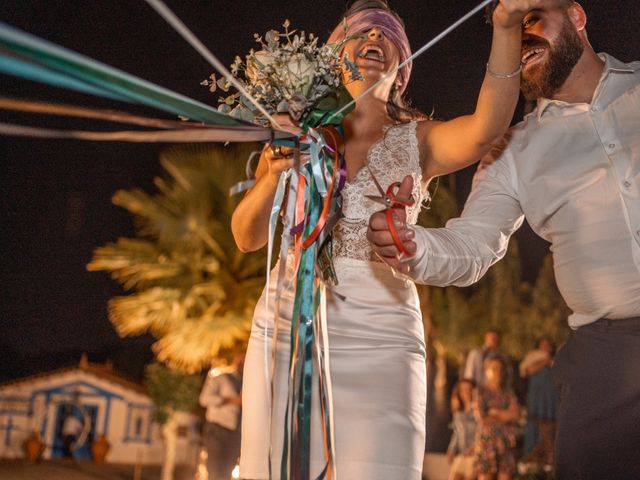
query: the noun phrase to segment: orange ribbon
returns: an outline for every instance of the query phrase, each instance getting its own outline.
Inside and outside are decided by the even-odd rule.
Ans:
[[[399,235],[395,225],[394,213],[394,209],[401,208],[405,208],[409,206],[413,206],[415,202],[411,196],[407,200],[400,199],[395,195],[400,186],[400,182],[395,182],[388,187],[385,197],[389,200],[389,205],[385,210],[386,218],[390,233],[396,246],[400,252],[406,256],[413,256],[414,254],[409,252],[405,247]]]

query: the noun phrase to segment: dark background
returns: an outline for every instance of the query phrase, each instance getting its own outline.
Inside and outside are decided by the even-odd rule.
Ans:
[[[120,340],[107,318],[107,299],[123,292],[106,273],[88,273],[85,268],[95,248],[118,238],[133,235],[131,217],[109,201],[116,189],[138,187],[151,190],[153,177],[159,173],[158,154],[164,146],[70,141],[51,141],[0,137],[0,194],[2,250],[0,332],[0,381],[76,363],[82,352],[87,352],[91,361],[113,360],[117,370],[139,379],[144,365],[152,359],[150,336]],[[0,20],[198,100],[215,104],[217,99],[198,84],[214,70],[142,0],[3,0],[0,4]],[[226,65],[253,47],[253,33],[277,28],[286,17],[296,26],[326,38],[344,11],[345,1],[277,1],[171,0],[166,3]],[[416,107],[443,119],[472,112],[487,58],[490,30],[479,14],[416,61],[408,93]],[[606,51],[626,61],[640,58],[639,22],[640,0],[602,0],[583,2],[589,16],[588,32],[597,51]],[[391,2],[407,23],[408,35],[415,50],[476,5],[476,0],[397,0]],[[162,117],[166,116],[147,109],[105,101],[0,75],[0,95],[120,109]],[[519,234],[524,272],[528,279],[533,279],[547,246],[526,228]],[[62,127],[102,128],[97,122],[83,124],[0,112],[0,121],[16,121]],[[458,174],[459,196],[466,197],[473,168]]]

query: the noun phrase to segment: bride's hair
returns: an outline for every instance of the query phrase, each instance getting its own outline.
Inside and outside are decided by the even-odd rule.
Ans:
[[[354,0],[348,8],[345,16],[349,16],[364,10],[369,9],[380,9],[385,10],[390,13],[401,23],[403,27],[405,26],[403,21],[399,15],[394,11],[390,7],[386,0]]]
[[[424,120],[429,118],[429,116],[410,106],[410,102],[406,99],[395,84],[392,87],[386,106],[388,115],[395,121],[402,123],[407,123],[414,120]],[[394,11],[390,7],[386,0],[355,0],[348,8],[343,17],[347,17],[368,9],[380,9],[386,11],[395,17],[405,29],[405,24],[401,17]]]

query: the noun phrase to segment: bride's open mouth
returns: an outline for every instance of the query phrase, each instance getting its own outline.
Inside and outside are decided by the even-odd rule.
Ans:
[[[358,58],[364,59],[384,64],[386,59],[384,51],[379,45],[370,43],[364,45],[358,54]]]

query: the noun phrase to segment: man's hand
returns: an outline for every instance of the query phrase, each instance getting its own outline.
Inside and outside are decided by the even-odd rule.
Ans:
[[[510,28],[519,26],[526,15],[533,9],[542,9],[553,5],[553,2],[549,0],[500,0],[492,14],[492,22],[496,27]]]
[[[401,273],[409,273],[409,266],[402,262],[399,251],[395,244],[389,228],[384,210],[375,213],[370,217],[367,236],[373,250],[382,260]],[[413,255],[416,251],[416,244],[412,241],[415,235],[413,231],[407,228],[406,223],[406,213],[405,208],[396,208],[393,215],[398,235],[404,246]],[[413,189],[413,178],[410,176],[405,176],[397,193],[397,199],[409,199]]]

